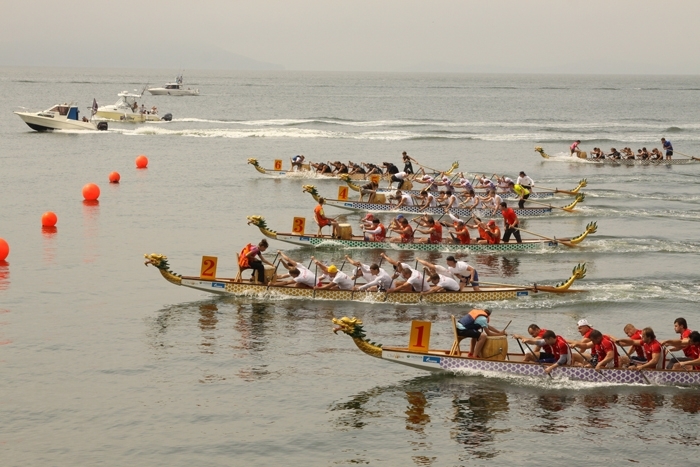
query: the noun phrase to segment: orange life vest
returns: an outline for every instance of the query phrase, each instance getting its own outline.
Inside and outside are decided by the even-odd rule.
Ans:
[[[434,232],[431,232],[429,236],[429,240],[431,244],[438,244],[442,242],[442,225],[436,222],[433,225]]]
[[[401,235],[401,242],[404,243],[412,243],[413,239],[413,230],[409,224],[408,228],[410,233],[406,233],[402,232]]]
[[[486,238],[489,244],[497,244],[501,242],[501,233],[499,228],[497,227],[496,226],[494,231],[490,231]]]
[[[247,256],[249,252],[253,249],[254,245],[249,243],[242,249],[239,255],[238,263],[241,268],[248,268],[250,267],[249,263],[249,259]]]
[[[330,223],[329,221],[325,216],[323,212],[323,207],[319,203],[314,209],[314,213],[315,219],[319,226],[322,227],[327,225]]]
[[[470,234],[466,226],[461,230],[457,229],[455,235],[457,239],[458,239],[460,244],[470,244],[471,240],[470,238]]]
[[[386,236],[386,229],[384,225],[380,223],[379,226],[381,230],[380,229],[380,233],[376,234],[375,235],[375,241],[379,242],[384,240]]]

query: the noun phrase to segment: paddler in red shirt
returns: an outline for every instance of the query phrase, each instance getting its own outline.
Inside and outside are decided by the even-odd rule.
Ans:
[[[689,336],[689,343],[695,350],[699,356],[699,357],[693,360],[685,361],[680,362],[675,364],[673,368],[675,370],[682,370],[686,371],[695,370],[695,371],[700,370],[700,332],[696,331],[692,331]]]
[[[671,357],[666,368],[671,370],[678,362],[694,360],[700,357],[698,353],[698,349],[690,343],[690,335],[693,331],[688,328],[686,318],[677,318],[674,322],[674,331],[680,335],[680,339],[670,339],[661,342],[661,346],[667,346],[669,351],[673,352],[681,350],[685,353],[685,357]]]
[[[518,229],[519,225],[519,220],[514,210],[508,207],[506,201],[500,203],[501,211],[504,220],[504,224],[505,230],[503,234],[502,243],[508,243],[510,239],[511,233],[515,238],[518,243],[523,243]]]
[[[536,345],[542,348],[542,354],[548,354],[547,358],[540,358],[536,361],[540,363],[552,363],[552,365],[547,366],[544,371],[549,374],[555,368],[562,366],[571,366],[574,360],[571,350],[569,346],[564,338],[554,333],[554,331],[548,330],[542,334],[542,338],[525,338],[515,335],[513,337],[527,344],[531,344]]]
[[[584,351],[592,346],[590,344],[591,342],[590,335],[594,330],[589,324],[586,319],[582,319],[578,321],[578,331],[582,337],[582,339],[578,341],[574,340],[567,340],[567,342],[572,348],[575,347]],[[580,354],[587,360],[591,360],[591,355],[585,354]]]
[[[651,327],[647,327],[642,330],[642,340],[624,339],[617,340],[618,345],[642,345],[647,363],[631,363],[629,368],[634,370],[653,369],[665,369],[665,353],[662,348],[660,343],[656,338],[654,331]]]

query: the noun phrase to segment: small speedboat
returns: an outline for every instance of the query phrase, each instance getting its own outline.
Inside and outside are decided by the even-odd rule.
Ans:
[[[80,118],[77,104],[73,102],[69,104],[65,103],[56,105],[46,110],[38,112],[13,112],[18,116],[32,129],[36,131],[63,130],[107,130],[107,122],[101,122],[96,124],[84,117]]]
[[[184,96],[199,96],[199,90],[190,88],[184,88],[182,75],[178,75],[174,83],[166,83],[164,87],[158,88],[149,88],[148,91],[153,95],[161,95]]]
[[[119,99],[115,104],[102,106],[96,109],[95,116],[100,119],[123,122],[138,123],[163,120],[168,121],[172,121],[172,114],[167,114],[162,117],[159,116],[158,109],[154,106],[148,109],[142,102],[140,106],[138,100],[142,97],[143,93],[139,94],[131,93],[126,90],[118,94]]]

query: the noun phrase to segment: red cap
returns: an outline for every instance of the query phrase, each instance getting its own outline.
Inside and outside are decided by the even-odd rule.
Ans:
[[[491,227],[492,226],[496,226],[496,222],[493,220],[491,220],[486,224]]]
[[[364,220],[372,220],[374,217],[372,213],[368,213],[363,219]]]

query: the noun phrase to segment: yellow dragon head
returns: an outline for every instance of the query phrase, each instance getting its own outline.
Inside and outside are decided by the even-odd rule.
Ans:
[[[252,224],[258,227],[263,234],[271,238],[276,238],[278,232],[270,230],[267,226],[266,222],[263,216],[254,215],[252,216],[247,216],[248,221],[247,223],[248,225]]]
[[[310,193],[317,202],[320,196],[315,186],[313,185],[303,185],[303,192]]]
[[[169,269],[169,266],[167,256],[161,254],[157,254],[144,254],[146,261],[144,262],[145,266],[152,265],[156,267],[164,278],[170,282],[180,286],[181,282],[182,276],[175,273]]]
[[[554,288],[561,290],[566,290],[577,280],[585,278],[586,274],[586,263],[580,264],[580,263],[574,267],[572,273],[571,277],[565,281],[555,285]]]
[[[262,167],[259,164],[256,158],[248,158],[247,161],[248,164],[252,164],[257,171],[264,174],[266,173],[266,170]]]
[[[591,234],[595,234],[597,231],[597,222],[590,222],[586,227],[585,231],[581,234],[569,240],[570,243],[577,244],[584,240],[587,236]]]

